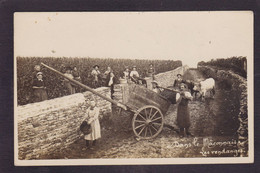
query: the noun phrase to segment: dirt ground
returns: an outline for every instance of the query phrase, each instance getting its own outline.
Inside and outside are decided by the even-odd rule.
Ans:
[[[40,159],[73,159],[96,158],[163,158],[196,157],[216,157],[239,156],[239,153],[246,151],[237,151],[237,138],[236,131],[239,126],[237,119],[237,117],[239,110],[239,100],[237,94],[232,92],[231,88],[223,84],[223,82],[216,81],[216,93],[214,99],[208,99],[204,102],[197,100],[190,101],[189,106],[191,118],[191,124],[190,131],[195,136],[180,138],[178,132],[178,126],[176,125],[177,105],[171,105],[165,117],[165,126],[160,134],[156,138],[149,140],[143,140],[137,141],[135,138],[131,128],[131,115],[126,112],[122,112],[121,115],[114,113],[112,119],[106,124],[106,128],[102,127],[102,137],[98,142],[97,146],[92,149],[86,149],[85,142],[83,138],[77,141],[67,148],[61,151],[44,156]],[[203,75],[195,69],[191,69],[184,75],[184,79],[195,80],[200,79],[204,79]],[[169,126],[174,127],[175,130],[167,127]]]

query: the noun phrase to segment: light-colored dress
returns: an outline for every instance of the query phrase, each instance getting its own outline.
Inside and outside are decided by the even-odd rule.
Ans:
[[[130,77],[140,77],[138,72],[136,71],[131,71],[130,73]]]
[[[94,108],[92,111],[89,107],[87,110],[87,122],[90,123],[92,131],[90,134],[84,136],[85,140],[95,140],[101,138],[101,132],[100,125],[98,117],[99,117],[99,109],[98,107],[94,107]]]

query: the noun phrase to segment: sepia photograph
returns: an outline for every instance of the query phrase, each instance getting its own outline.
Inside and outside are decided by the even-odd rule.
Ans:
[[[254,58],[253,11],[199,11],[185,12],[177,11],[174,12],[14,12],[14,157],[16,166],[69,165],[113,165],[170,164],[248,163],[254,163],[254,113],[253,86]]]

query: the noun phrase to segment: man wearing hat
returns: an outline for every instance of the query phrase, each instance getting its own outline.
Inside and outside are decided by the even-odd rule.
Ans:
[[[180,87],[181,82],[182,83],[186,83],[185,82],[182,78],[182,75],[181,74],[177,74],[177,79],[175,79],[173,86],[175,89],[179,89]]]
[[[160,93],[161,91],[159,87],[157,86],[159,85],[158,82],[154,80],[155,81],[150,82],[152,83],[152,90],[157,93]]]
[[[33,85],[32,89],[33,87],[34,96],[34,100],[35,102],[39,102],[45,100],[47,100],[48,99],[46,90],[45,83],[43,80],[43,76],[42,72],[38,72],[36,75],[36,79],[33,81]]]
[[[99,74],[100,76],[99,66],[98,65],[94,65],[93,68],[92,72],[91,73],[91,74],[93,78],[92,84],[94,88],[97,88],[99,85]]]

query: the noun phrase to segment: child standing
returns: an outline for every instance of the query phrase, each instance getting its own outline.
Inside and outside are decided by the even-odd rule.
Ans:
[[[96,107],[96,102],[94,101],[90,101],[90,106],[87,110],[87,117],[86,119],[87,123],[91,125],[91,130],[93,131],[89,134],[85,135],[85,137],[84,137],[86,141],[86,146],[92,148],[92,144],[94,147],[96,144],[97,139],[101,138],[101,132],[99,120],[99,109],[100,108]]]

